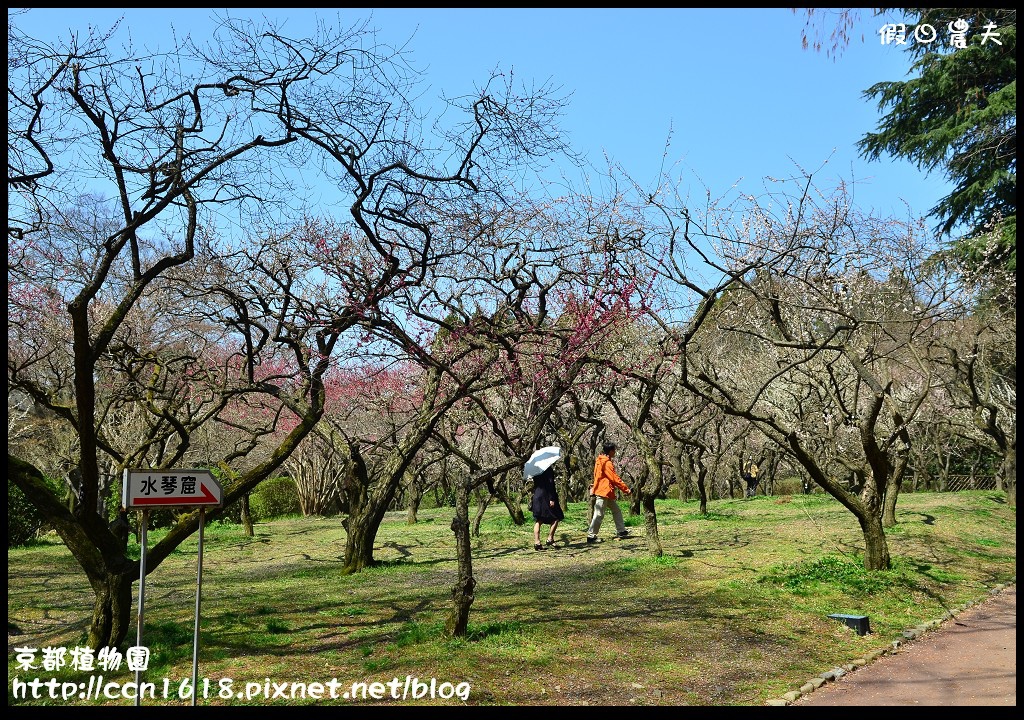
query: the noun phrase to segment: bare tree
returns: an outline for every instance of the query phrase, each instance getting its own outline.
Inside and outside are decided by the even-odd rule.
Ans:
[[[930,330],[950,300],[949,286],[921,272],[928,250],[912,224],[876,219],[854,210],[843,187],[830,197],[822,196],[807,177],[794,194],[781,193],[741,197],[734,206],[711,202],[698,219],[681,200],[649,195],[648,204],[662,212],[663,221],[654,225],[645,245],[632,251],[648,254],[665,287],[695,298],[687,314],[678,302],[657,315],[680,349],[680,367],[684,384],[728,413],[744,419],[799,461],[814,482],[842,503],[860,522],[865,541],[864,565],[869,569],[886,569],[891,564],[882,521],[894,522],[895,499],[907,462],[910,438],[907,426],[934,387],[933,371],[924,358],[929,357]],[[700,273],[713,283],[695,282]]]
[[[999,457],[999,465],[996,474],[997,487],[1005,491],[1008,503],[1015,506],[1016,390],[1015,362],[1016,332],[1015,319],[1001,313],[980,311],[943,329],[942,337],[945,345],[940,360],[947,370],[944,375],[950,408],[967,415],[974,436],[980,438],[983,444],[993,448]]]
[[[165,467],[185,457],[199,424],[209,421],[244,431],[246,415],[256,408],[260,428],[225,459],[242,458],[266,440],[273,446],[224,490],[226,504],[244,496],[281,464],[319,421],[325,402],[324,374],[369,310],[393,292],[420,282],[433,257],[431,215],[464,198],[510,182],[500,175],[518,155],[537,160],[558,144],[551,123],[560,105],[548,88],[521,94],[489,82],[476,96],[451,102],[465,110],[465,123],[425,138],[420,114],[410,101],[418,75],[399,52],[378,44],[362,23],[338,30],[321,24],[312,38],[290,38],[272,25],[222,19],[207,49],[187,39],[165,55],[114,49],[114,31],[52,45],[24,35],[9,15],[8,169],[10,318],[9,390],[23,393],[72,428],[79,442],[75,470],[81,474],[81,503],[70,513],[47,487],[38,468],[9,452],[9,476],[56,529],[86,573],[97,595],[88,644],[96,648],[121,643],[128,633],[132,581],[139,573],[100,515],[104,455],[121,465],[156,459]],[[172,292],[181,297],[180,314],[164,318],[175,331],[185,318],[191,342],[216,329],[220,354],[153,355],[144,338],[132,336],[130,317],[155,294]],[[108,442],[106,418],[97,403],[102,371],[121,377],[161,431],[127,453]],[[301,179],[312,175],[331,181],[345,200],[350,225],[341,232],[310,220],[301,200],[311,194]],[[167,366],[178,379],[212,366],[220,372],[208,386],[221,388],[199,414],[174,388],[152,383],[152,371]],[[198,527],[198,513],[189,513],[148,553],[149,572]],[[315,278],[322,260],[341,280],[358,274],[358,284],[325,286]],[[145,404],[147,391],[160,401]]]
[[[320,431],[322,423],[304,441],[288,459],[283,466],[296,485],[301,512],[305,516],[325,516],[336,510],[340,499],[348,467],[347,461],[338,454],[333,445],[329,433]]]

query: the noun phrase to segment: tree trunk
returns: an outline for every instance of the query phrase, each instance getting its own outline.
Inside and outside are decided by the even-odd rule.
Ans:
[[[97,652],[104,647],[118,647],[127,636],[131,619],[131,593],[132,581],[139,573],[139,565],[125,555],[125,544],[99,515],[85,511],[77,518],[70,513],[59,498],[49,488],[37,467],[8,454],[8,477],[27,497],[31,497],[43,518],[55,529],[84,572],[94,592],[94,610],[87,641],[90,647]]]
[[[478,500],[477,510],[472,527],[472,537],[479,537],[479,528],[487,508],[493,498],[493,495],[489,493],[481,493]]]
[[[628,504],[629,512],[629,516],[634,516],[642,513],[643,510],[641,502],[642,500],[640,492],[633,492],[629,497]]]
[[[639,433],[634,433],[644,459],[644,470],[642,479],[637,483],[634,494],[636,497],[638,510],[643,514],[647,540],[649,551],[653,557],[660,557],[664,554],[660,541],[655,504],[656,499],[661,491],[663,483],[663,475],[661,465],[655,453],[644,437],[639,437]]]
[[[1007,502],[1010,507],[1016,507],[1015,497],[1016,483],[1015,476],[1016,472],[1015,465],[1015,431],[1011,442],[1004,451],[1003,458],[997,476],[997,487],[1001,485],[1006,494]]]
[[[881,523],[883,527],[888,528],[895,527],[897,523],[895,513],[898,495],[898,488],[892,487],[894,483],[890,483],[885,494],[882,505],[882,514]]]
[[[133,577],[127,572],[117,573],[107,572],[100,578],[89,578],[95,594],[93,615],[88,637],[88,645],[97,652],[104,647],[120,647],[127,637],[131,623]]]
[[[245,537],[254,537],[254,526],[251,514],[249,501],[250,497],[248,493],[246,493],[240,498],[241,514],[241,520],[244,530]]]
[[[465,637],[467,633],[470,608],[474,601],[475,581],[473,577],[471,545],[468,517],[469,490],[468,480],[457,483],[455,513],[450,527],[454,533],[458,565],[458,577],[452,591],[453,605],[445,626],[445,634],[450,637]]]
[[[880,514],[868,511],[856,513],[862,530],[865,542],[864,568],[869,571],[891,569],[891,562]]]
[[[357,446],[351,446],[349,450],[351,473],[345,484],[345,495],[350,513],[342,523],[347,533],[345,551],[345,564],[343,572],[348,575],[374,565],[373,552],[375,538],[385,514],[406,474],[395,467],[384,467],[376,487],[371,487],[370,477],[364,460]]]
[[[406,525],[413,525],[417,523],[417,518],[418,508],[422,498],[422,492],[420,484],[417,480],[415,474],[410,473],[407,488],[408,501],[406,519]]]
[[[558,474],[556,481],[556,488],[558,493],[560,509],[564,512],[568,509],[568,505],[571,488],[571,476],[567,463],[563,463],[563,472]],[[571,458],[565,458],[568,460]]]
[[[681,443],[674,443],[669,457],[672,470],[675,480],[677,488],[677,496],[679,500],[684,502],[688,500],[688,473],[684,470],[683,463],[683,448]]]
[[[893,473],[886,479],[885,488],[882,504],[881,520],[882,526],[888,528],[895,527],[897,523],[896,516],[896,509],[897,503],[905,473],[906,463],[901,463]]]
[[[660,557],[664,554],[659,535],[657,517],[655,509],[655,497],[650,494],[644,493],[641,502],[643,512],[646,535],[648,547],[650,552],[653,557]]]
[[[707,477],[707,469],[703,465],[699,465],[697,475],[697,488],[699,496],[699,510],[702,515],[707,515],[708,510]]]
[[[775,483],[777,478],[780,459],[778,453],[773,450],[768,450],[765,461],[761,466],[761,486],[766,496],[775,496]]]
[[[494,482],[494,495],[504,504],[508,511],[513,522],[517,526],[522,526],[526,521],[522,507],[522,503],[516,498],[511,497],[505,488],[505,484],[501,482]],[[560,498],[560,502],[564,502],[564,498]]]
[[[907,465],[908,454],[904,453],[902,457],[898,456],[895,466],[884,480],[884,490],[881,507],[881,521],[883,528],[896,527],[896,507]]]
[[[345,560],[344,574],[357,573],[374,564],[373,555],[373,546],[379,523],[373,520],[373,514],[352,512],[344,519],[342,524],[347,533],[344,556]]]
[[[897,523],[896,516],[896,505],[910,461],[913,442],[908,432],[904,429],[898,432],[902,444],[896,448],[894,462],[884,462],[872,461],[873,472],[877,472],[879,467],[888,467],[889,471],[884,480],[881,514],[883,527],[895,527]],[[901,426],[905,425],[901,415],[895,414],[895,420]]]

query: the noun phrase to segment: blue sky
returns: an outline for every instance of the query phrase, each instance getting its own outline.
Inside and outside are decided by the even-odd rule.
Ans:
[[[806,16],[786,8],[746,9],[503,8],[247,9],[37,8],[17,20],[24,31],[40,37],[93,26],[107,27],[123,15],[135,42],[170,47],[171,30],[205,40],[214,12],[287,20],[286,30],[295,36],[307,32],[317,18],[346,25],[369,16],[384,42],[408,45],[411,61],[425,71],[426,97],[465,94],[484,82],[495,67],[510,70],[527,83],[558,85],[571,96],[563,123],[572,144],[600,168],[606,153],[643,185],[652,185],[662,167],[666,141],[671,131],[673,140],[665,163],[678,165],[673,173],[690,179],[699,198],[705,184],[715,197],[728,193],[737,182],[739,191],[759,195],[765,176],[790,177],[802,169],[815,171],[820,184],[829,186],[839,179],[854,183],[856,203],[863,209],[903,219],[925,215],[951,187],[940,174],[927,175],[905,160],[891,159],[869,162],[859,158],[854,144],[867,132],[876,129],[881,113],[861,93],[877,81],[906,79],[910,62],[903,51],[881,43],[878,31],[884,21],[863,11],[849,47],[837,59],[801,46]]]

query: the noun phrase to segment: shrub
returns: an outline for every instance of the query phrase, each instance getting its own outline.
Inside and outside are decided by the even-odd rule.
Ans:
[[[43,518],[19,488],[9,480],[8,515],[8,547],[17,547],[26,545],[36,538],[45,523]],[[47,480],[48,484],[60,494],[54,482]]]
[[[798,477],[779,478],[774,484],[773,490],[773,494],[778,495],[798,495],[803,493],[802,479]]]
[[[299,514],[301,510],[297,488],[293,480],[288,477],[277,477],[264,480],[250,495],[250,510],[254,522],[287,515]]]
[[[219,522],[227,524],[233,524],[237,525],[242,523],[241,517],[242,501],[240,497],[233,502],[225,507],[223,511],[218,518]]]

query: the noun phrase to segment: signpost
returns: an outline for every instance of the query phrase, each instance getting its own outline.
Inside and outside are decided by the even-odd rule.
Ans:
[[[125,468],[123,480],[123,505],[125,509],[142,510],[139,601],[137,621],[137,646],[141,647],[144,611],[148,515],[151,509],[180,509],[199,508],[199,520],[197,581],[193,654],[192,705],[196,705],[198,693],[198,651],[200,620],[200,603],[202,580],[202,566],[205,513],[207,507],[220,507],[223,503],[223,493],[220,485],[208,470],[198,469],[132,470]],[[136,686],[139,686],[141,670],[136,670]],[[136,693],[136,706],[140,705],[141,693]]]
[[[125,470],[123,493],[125,509],[152,509],[218,507],[223,504],[223,494],[219,484],[208,470],[200,469],[169,469],[165,470]]]

